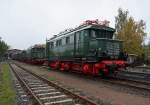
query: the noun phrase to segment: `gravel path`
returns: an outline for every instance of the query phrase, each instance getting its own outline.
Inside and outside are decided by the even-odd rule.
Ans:
[[[56,71],[50,70],[52,71],[48,71],[48,70],[41,67],[33,66],[21,63],[20,64],[28,69],[29,69],[39,74],[49,78],[53,80],[56,80],[60,82],[64,85],[70,87],[72,87],[78,90],[83,91],[84,95],[87,95],[91,98],[93,98],[94,95],[94,99],[103,100],[105,102],[111,103],[117,105],[149,105],[150,103],[150,97],[146,97],[138,94],[133,94],[136,92],[130,93],[126,92],[126,90],[119,89],[116,86],[101,82],[101,81],[91,79],[82,77],[80,74],[80,76],[76,75],[72,75],[68,73],[64,73]],[[129,91],[133,91],[131,90],[129,89]]]

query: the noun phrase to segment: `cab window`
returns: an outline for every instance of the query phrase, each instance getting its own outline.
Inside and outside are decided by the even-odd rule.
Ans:
[[[90,37],[93,38],[107,38],[111,39],[113,36],[113,32],[104,30],[96,29],[91,29],[90,32]]]

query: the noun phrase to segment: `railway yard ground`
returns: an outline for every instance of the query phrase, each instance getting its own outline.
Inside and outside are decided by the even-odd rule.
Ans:
[[[65,73],[58,71],[49,70],[45,68],[37,66],[29,65],[22,63],[18,63],[17,61],[17,63],[25,68],[26,68],[43,76],[49,79],[49,80],[57,82],[62,85],[62,86],[71,90],[79,92],[79,94],[97,102],[102,103],[110,104],[123,105],[149,105],[150,101],[150,94],[145,92],[143,93],[142,91],[126,87],[113,84],[102,81],[96,78],[96,79],[91,78],[93,77],[86,77],[83,75],[76,74],[70,73]]]
[[[43,77],[48,79],[50,81],[57,84],[62,87],[80,96],[84,97],[84,98],[96,103],[98,105],[149,105],[150,103],[150,85],[146,85],[147,89],[148,90],[143,89],[143,86],[140,90],[140,88],[135,88],[131,86],[127,86],[111,82],[108,82],[112,80],[104,80],[96,77],[88,76],[83,75],[74,73],[57,71],[58,70],[51,70],[46,67],[40,66],[31,65],[15,61],[11,61],[12,65],[14,63],[26,69]],[[17,96],[18,97],[24,97],[18,101],[18,98],[17,100],[16,105],[27,105],[32,104],[32,100],[28,99],[31,97],[25,97],[27,96],[26,92],[22,91],[21,92],[24,94],[20,94],[20,91],[21,90],[20,87],[19,83],[16,78],[14,74],[9,67],[6,63],[2,63],[4,64],[1,64],[0,75],[4,74],[2,72],[4,71],[9,72],[9,68],[11,72],[7,73],[6,72],[7,76],[9,73],[13,74],[9,77],[4,77],[8,79],[9,85],[6,82],[8,88],[10,88],[12,92],[11,92],[5,96],[2,97],[2,91],[0,91],[0,100],[4,100],[3,98],[10,101],[10,103],[13,103],[16,96],[15,95],[15,91]],[[2,80],[3,76],[0,76],[0,82],[4,81]],[[14,78],[12,79],[15,83],[11,83],[10,78]],[[7,103],[5,104],[1,104],[0,102],[0,105],[11,105]],[[136,67],[134,71],[135,73],[138,69]],[[60,104],[63,105],[73,105],[71,104]],[[149,73],[148,69],[146,73],[148,73],[149,75]],[[11,86],[12,84],[16,85],[15,86]],[[51,104],[54,105],[60,105],[58,104]],[[17,88],[13,90],[13,87]],[[3,70],[3,69],[7,69],[8,70]],[[128,71],[132,70],[133,71],[132,69],[128,70]],[[147,83],[149,83],[148,81],[147,79]],[[9,98],[5,98],[9,96]],[[77,104],[75,105],[79,105],[81,104]],[[13,67],[16,68],[18,68],[17,67]],[[0,87],[2,86],[1,84]],[[87,104],[82,104],[85,105]]]

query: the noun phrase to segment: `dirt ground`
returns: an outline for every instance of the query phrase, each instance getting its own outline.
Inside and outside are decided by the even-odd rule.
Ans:
[[[68,73],[64,73],[52,70],[49,70],[42,67],[37,66],[33,66],[22,63],[20,63],[22,66],[35,72],[41,75],[52,78],[53,80],[57,79],[56,80],[67,86],[74,87],[74,88],[84,92],[85,93],[91,96],[93,96],[100,99],[101,100],[105,101],[103,102],[108,102],[112,104],[119,105],[150,105],[150,99],[149,97],[145,97],[137,94],[133,94],[123,91],[119,91],[112,85],[104,83],[103,82],[91,79],[88,79],[81,76],[76,75],[72,75]]]

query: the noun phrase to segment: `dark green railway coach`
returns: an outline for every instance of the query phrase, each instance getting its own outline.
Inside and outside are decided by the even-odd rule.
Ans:
[[[58,34],[46,41],[47,56],[49,60],[49,66],[54,69],[58,68],[61,70],[73,70],[86,73],[87,74],[99,75],[100,74],[109,74],[111,70],[109,69],[115,67],[119,68],[125,66],[125,61],[122,59],[123,57],[122,41],[113,39],[114,35],[115,29],[108,27],[108,21],[104,21],[100,23],[100,22],[96,20],[97,21],[85,21],[85,23],[74,29],[67,30]]]

